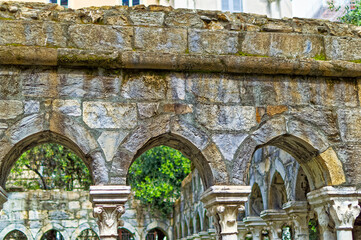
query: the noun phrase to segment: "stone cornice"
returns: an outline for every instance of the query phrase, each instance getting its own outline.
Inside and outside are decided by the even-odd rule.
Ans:
[[[216,205],[238,205],[243,204],[248,201],[248,196],[251,192],[251,187],[249,186],[212,186],[202,193],[201,200],[206,208]]]
[[[104,186],[91,186],[90,189],[90,200],[93,204],[94,205],[98,205],[98,204],[102,205],[107,204],[115,205],[120,204],[125,204],[127,201],[131,191],[130,190],[130,186],[116,185],[108,185]]]
[[[84,50],[61,48],[53,48],[26,46],[0,46],[0,65],[48,66],[61,67],[99,67],[113,69],[140,69],[159,70],[180,71],[226,73],[253,74],[278,74],[335,77],[361,77],[361,64],[345,61],[336,60],[330,61],[319,61],[311,59],[290,59],[270,57],[241,56],[229,55],[209,55],[181,54],[127,51],[106,51]]]
[[[353,200],[361,199],[361,192],[357,190],[356,191],[356,187],[340,187],[326,186],[319,189],[312,191],[307,194],[307,198],[309,203],[314,206],[321,205],[325,205],[325,203],[331,201],[336,200],[340,200],[344,199],[346,200],[350,200],[355,199]]]

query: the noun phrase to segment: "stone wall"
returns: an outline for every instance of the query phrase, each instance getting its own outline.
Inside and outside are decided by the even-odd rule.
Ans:
[[[49,230],[54,229],[60,231],[65,240],[74,240],[80,235],[83,230],[90,229],[94,230],[99,235],[98,226],[95,219],[92,214],[93,210],[92,204],[89,201],[89,191],[84,191],[34,190],[30,190],[25,192],[13,192],[9,193],[9,200],[5,203],[2,211],[0,211],[0,239],[2,239],[10,232],[16,229],[22,232],[26,235],[28,240],[40,240],[43,234]],[[158,228],[162,230],[167,234],[168,240],[172,240],[172,230],[171,219],[165,219],[155,216],[150,213],[150,209],[143,209],[132,197],[126,205],[127,211],[122,217],[124,221],[124,228],[131,232],[136,240],[144,239],[149,231],[154,228]]]

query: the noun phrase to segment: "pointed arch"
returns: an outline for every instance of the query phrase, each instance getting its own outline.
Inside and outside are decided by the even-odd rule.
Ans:
[[[283,203],[284,205],[287,201],[287,195],[284,181],[280,173],[276,171],[271,179],[272,179],[269,194],[269,203],[268,205],[270,209],[276,209],[278,210],[283,209]]]
[[[260,214],[264,209],[264,205],[263,198],[259,185],[256,183],[254,183],[252,187],[252,190],[250,195],[248,204],[249,208],[249,215],[252,216],[260,216]]]
[[[37,115],[37,114],[25,117],[12,125],[5,133],[5,134],[0,140],[0,186],[4,187],[7,178],[13,165],[23,152],[37,145],[49,142],[57,143],[67,147],[73,151],[82,159],[89,169],[93,180],[94,184],[108,183],[108,173],[105,166],[105,161],[96,141],[91,134],[86,128],[69,117],[58,113],[53,113],[50,119],[46,120],[44,115]]]
[[[346,179],[342,163],[335,152],[322,131],[312,125],[307,124],[298,120],[281,116],[277,116],[261,124],[258,129],[248,136],[242,143],[237,152],[233,165],[231,180],[234,184],[240,184],[245,185],[247,181],[247,175],[253,154],[257,149],[268,145],[277,147],[287,152],[293,156],[301,166],[308,178],[310,184],[311,190],[317,188],[327,185],[339,185],[346,182]]]

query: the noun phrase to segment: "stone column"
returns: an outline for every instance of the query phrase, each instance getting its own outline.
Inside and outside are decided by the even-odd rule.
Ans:
[[[321,240],[335,240],[336,238],[333,232],[332,233],[329,227],[330,221],[330,217],[328,211],[328,206],[318,205],[320,206],[315,206],[314,209],[317,215],[317,217],[320,233]]]
[[[360,195],[355,187],[339,187],[327,186],[320,189],[311,192],[307,194],[308,199],[310,203],[314,208],[318,216],[319,221],[319,225],[323,228],[323,239],[326,240],[335,239],[334,233],[331,237],[329,231],[330,230],[326,230],[331,217],[334,222],[337,235],[337,240],[352,240],[352,231],[354,222],[357,217],[360,213],[360,208],[358,202]]]
[[[261,240],[263,230],[267,229],[267,226],[265,222],[262,218],[255,216],[249,216],[244,219],[244,221],[246,229],[250,229],[249,230],[252,234],[252,239],[255,240]],[[246,234],[248,233],[247,231]]]
[[[282,209],[269,209],[261,212],[261,217],[266,223],[269,229],[269,231],[272,240],[278,240],[282,239],[282,226],[288,222],[288,217],[286,211]]]
[[[3,207],[3,204],[8,200],[8,196],[6,191],[1,187],[0,188],[0,211]]]
[[[309,238],[309,231],[308,227],[309,217],[308,203],[305,201],[293,201],[291,202],[287,202],[287,203],[283,205],[283,209],[286,211],[288,216],[291,220],[293,224],[294,228],[295,236],[295,240],[308,240]]]
[[[208,214],[212,216],[214,224],[216,231],[217,240],[237,240],[237,216],[240,211],[244,211],[244,203],[248,201],[248,196],[251,192],[251,187],[247,186],[212,186],[203,193],[201,197],[201,201],[203,202]]]
[[[237,225],[238,235],[238,239],[243,240],[244,240],[248,232],[248,230],[244,222],[242,221],[243,222],[238,222]]]
[[[130,195],[130,187],[121,185],[122,186],[90,186],[90,200],[93,204],[93,216],[99,220],[97,222],[99,227],[100,237],[101,240],[116,240],[118,235],[118,227],[123,225],[123,221],[119,219],[125,212],[125,205]]]

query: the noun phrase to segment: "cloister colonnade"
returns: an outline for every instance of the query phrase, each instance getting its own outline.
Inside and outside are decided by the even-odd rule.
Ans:
[[[249,183],[249,168],[253,155],[257,149],[268,146],[275,146],[291,154],[297,161],[307,177],[310,187],[307,197],[308,203],[317,216],[323,239],[352,239],[352,226],[359,212],[361,169],[358,165],[361,148],[361,133],[359,125],[361,118],[360,94],[361,54],[360,30],[355,26],[308,19],[290,19],[278,20],[252,14],[185,10],[158,6],[110,7],[70,10],[51,4],[1,2],[0,8],[0,184],[3,188],[11,168],[22,152],[40,143],[55,142],[68,147],[81,157],[90,170],[94,184],[89,193],[94,206],[94,215],[98,220],[101,240],[113,240],[130,191],[127,182],[128,169],[135,158],[148,149],[163,144],[179,150],[190,159],[198,171],[206,189],[201,198],[207,211],[214,219],[218,239],[229,240],[237,239],[237,214],[243,209],[251,190]],[[336,236],[326,228],[331,220],[335,223]],[[6,192],[1,188],[0,203],[6,202]],[[288,207],[297,220],[297,205]]]

